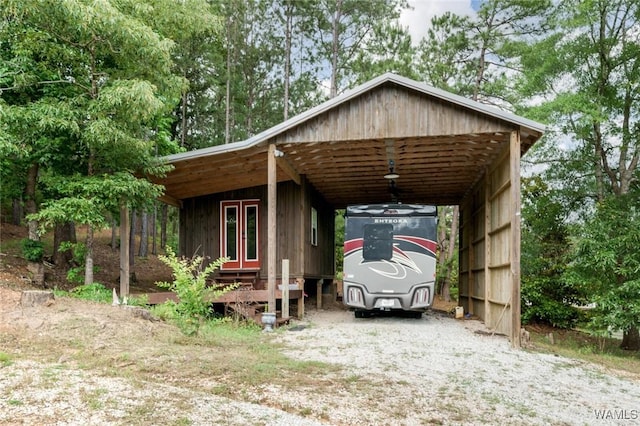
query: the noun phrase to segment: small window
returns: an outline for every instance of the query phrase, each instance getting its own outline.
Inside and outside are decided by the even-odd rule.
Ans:
[[[368,261],[391,260],[393,253],[393,224],[366,224],[364,228],[363,255],[363,260]]]
[[[311,245],[316,246],[318,245],[318,218],[317,211],[316,209],[312,207],[311,210]]]

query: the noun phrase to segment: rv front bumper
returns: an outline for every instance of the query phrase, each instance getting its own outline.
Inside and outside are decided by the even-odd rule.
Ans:
[[[345,282],[345,286],[343,294],[343,300],[344,304],[351,308],[363,310],[391,310],[422,311],[426,310],[432,305],[434,290],[434,283],[429,283],[417,285],[411,288],[408,293],[370,293],[364,285]]]

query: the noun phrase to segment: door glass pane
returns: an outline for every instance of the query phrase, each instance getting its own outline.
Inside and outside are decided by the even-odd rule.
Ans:
[[[246,235],[246,248],[245,246],[247,260],[256,260],[257,258],[257,206],[246,206],[246,230],[245,228]]]
[[[237,211],[236,207],[225,207],[226,217],[226,251],[225,255],[230,258],[230,260],[238,260],[237,253]]]

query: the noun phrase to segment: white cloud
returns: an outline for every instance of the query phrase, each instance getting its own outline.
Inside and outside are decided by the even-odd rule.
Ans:
[[[399,21],[402,26],[408,27],[414,44],[417,44],[426,34],[432,18],[443,14],[448,11],[460,15],[472,15],[474,12],[472,5],[473,0],[408,0],[410,9],[402,11]]]

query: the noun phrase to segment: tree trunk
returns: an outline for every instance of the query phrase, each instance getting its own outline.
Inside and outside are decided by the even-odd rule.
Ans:
[[[27,214],[33,214],[37,213],[37,205],[35,200],[36,196],[36,190],[39,166],[36,162],[29,167],[27,178],[25,193],[26,198],[25,209]],[[42,262],[28,262],[28,269],[32,272],[34,285],[44,286],[44,270]],[[34,220],[28,220],[28,239],[35,241],[39,241],[38,228],[38,222]]]
[[[117,222],[115,218],[112,219],[111,228],[111,248],[113,252],[117,251],[117,230],[118,226]]]
[[[447,242],[446,233],[446,215],[447,207],[438,208],[438,235],[437,240],[439,253],[438,254],[438,269],[436,285],[436,293],[442,295],[442,291],[444,286],[444,271],[446,266],[447,256],[447,252],[446,246]]]
[[[23,210],[22,199],[13,199],[12,223],[15,225],[19,226],[21,223],[23,216]]]
[[[342,0],[337,0],[335,6],[336,9],[334,13],[334,17],[332,23],[332,33],[333,41],[332,39],[331,66],[330,97],[331,98],[337,97],[338,75],[338,60],[340,44],[339,42],[340,34],[340,23],[342,16],[342,8],[343,4]]]
[[[167,203],[162,205],[161,216],[161,220],[160,241],[160,245],[163,250],[166,247],[167,241],[167,233],[168,211],[168,207]]]
[[[231,141],[230,135],[231,129],[231,74],[232,42],[232,21],[231,14],[227,18],[227,45],[226,68],[226,83],[225,106],[225,145]]]
[[[38,163],[32,163],[28,169],[25,193],[26,198],[25,209],[27,214],[33,214],[37,213],[36,196],[36,190],[39,167]],[[38,222],[34,220],[28,220],[28,238],[35,241],[39,241],[38,230]]]
[[[153,255],[157,255],[157,204],[155,201],[154,203],[151,228],[152,242],[152,253]]]
[[[85,277],[84,284],[87,285],[93,284],[94,281],[93,268],[94,265],[93,256],[94,232],[93,225],[87,225],[87,234],[85,242],[86,246],[85,265]]]
[[[285,122],[288,118],[288,112],[289,96],[291,72],[290,70],[291,66],[291,43],[293,19],[292,3],[287,0],[284,12],[285,14],[285,48],[284,81],[283,118]]]
[[[130,217],[131,223],[130,233],[129,238],[129,261],[130,271],[133,271],[135,261],[134,256],[135,258],[135,239],[137,224],[137,218],[136,211],[132,209]]]
[[[144,258],[148,256],[148,214],[146,210],[143,210],[141,214],[141,221],[140,242],[138,256]]]
[[[458,266],[453,264],[452,259],[453,259],[456,247],[456,240],[458,236],[458,228],[459,206],[455,205],[453,209],[451,226],[449,236],[449,241],[447,250],[446,268],[442,292],[445,302],[450,302],[451,300],[450,292],[452,269]]]
[[[54,244],[52,260],[56,267],[66,270],[70,266],[73,259],[73,253],[72,249],[61,251],[59,246],[64,242],[77,243],[75,232],[75,228],[73,222],[65,222],[63,223],[57,223],[54,229]]]
[[[631,350],[636,351],[640,350],[640,335],[638,327],[632,327],[632,328],[624,332],[622,342],[620,347],[625,350]]]

